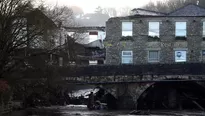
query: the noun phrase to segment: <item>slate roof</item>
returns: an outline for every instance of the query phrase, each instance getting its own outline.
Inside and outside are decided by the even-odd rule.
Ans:
[[[174,11],[169,13],[168,16],[205,16],[205,8],[203,8],[197,5],[193,4],[189,4],[185,6],[178,9]]]
[[[100,39],[96,40],[84,45],[84,46],[89,47],[99,47],[101,49],[105,48],[104,47],[102,40],[98,40]]]
[[[149,10],[139,8],[137,9],[133,9],[132,12],[133,12],[131,16],[131,17],[134,16],[134,17],[137,16],[141,17],[146,16],[144,17],[148,16],[152,16],[154,17],[161,16],[167,16],[165,17],[169,16],[167,17],[172,16],[178,16],[176,17],[180,16],[178,17],[183,16],[205,16],[205,8],[202,7],[194,4],[189,4],[185,6],[175,10],[171,12],[166,14],[167,13],[163,13]]]
[[[132,10],[132,15],[137,16],[141,16],[139,15],[146,16],[162,16],[167,14],[159,12],[143,9],[139,8],[135,9]]]
[[[53,19],[51,19],[47,16],[40,10],[36,8],[37,9],[32,10],[32,11],[27,13],[26,16],[26,17],[28,20],[29,24],[37,25],[40,21],[40,25],[41,23],[44,27],[45,28],[53,29],[57,28],[57,25],[51,20]]]
[[[105,27],[103,26],[87,26],[83,27],[64,27],[67,31],[74,32],[84,32],[90,30],[94,30],[105,31]]]

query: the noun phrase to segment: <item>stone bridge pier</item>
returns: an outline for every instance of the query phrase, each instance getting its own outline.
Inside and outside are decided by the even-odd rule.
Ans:
[[[117,100],[117,104],[119,109],[137,109],[137,101],[140,96],[146,89],[152,85],[152,83],[134,83],[130,84],[126,83],[126,84],[110,85],[104,85],[103,88],[105,89],[114,96]]]

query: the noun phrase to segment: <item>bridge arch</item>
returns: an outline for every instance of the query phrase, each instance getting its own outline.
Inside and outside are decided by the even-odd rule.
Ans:
[[[161,81],[152,84],[140,94],[138,99],[137,100],[137,109],[140,110],[163,110],[176,109],[174,110],[191,109],[204,110],[205,106],[205,97],[204,92],[205,94],[205,88],[201,85],[196,82],[192,81],[187,81],[184,79],[172,78],[173,79],[165,79],[164,81],[160,82]],[[165,80],[170,80],[168,81]]]
[[[98,100],[102,102],[107,104],[108,109],[114,110],[112,109],[117,109],[117,102],[118,100],[115,95],[116,94],[112,94],[114,93],[112,89],[109,89],[105,86],[97,86],[95,87],[99,89],[99,90],[96,94],[96,100]]]

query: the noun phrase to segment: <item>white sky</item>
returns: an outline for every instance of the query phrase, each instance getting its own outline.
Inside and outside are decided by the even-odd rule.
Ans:
[[[116,7],[114,8],[126,7],[137,8],[141,7],[147,3],[149,3],[151,1],[158,1],[156,0],[43,0],[49,5],[55,5],[57,4],[61,6],[61,5],[68,6],[77,6],[81,7],[84,11],[85,13],[89,13],[94,12],[94,11],[98,6],[105,7]]]

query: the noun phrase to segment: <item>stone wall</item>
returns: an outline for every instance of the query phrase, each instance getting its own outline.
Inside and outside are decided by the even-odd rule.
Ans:
[[[190,62],[197,62],[201,61],[201,54],[202,50],[205,50],[205,43],[202,38],[203,21],[204,17],[141,17],[135,18],[125,17],[121,18],[117,17],[118,18],[113,18],[109,19],[106,23],[106,39],[105,43],[106,49],[106,64],[120,64],[121,62],[121,51],[125,50],[132,50],[133,52],[133,63],[136,64],[143,64],[148,63],[148,50],[159,50],[160,52],[160,63],[171,63],[175,61],[174,58],[174,50],[187,50],[187,61]],[[149,41],[148,38],[148,26],[149,21],[159,21],[160,23],[160,41]],[[187,23],[187,39],[185,40],[176,40],[175,37],[175,22],[177,21],[186,21]],[[122,29],[121,31],[122,26],[121,25],[122,21],[129,21],[133,22],[133,41],[131,40],[120,40],[122,36],[121,37]]]
[[[129,109],[134,110],[132,109],[137,109],[138,100],[141,95],[144,95],[145,90],[152,86],[156,82],[146,82],[144,83],[125,83],[109,85],[103,85],[102,87],[104,88],[114,96],[117,98],[118,102],[118,108],[121,109]],[[179,76],[181,75],[176,76],[172,75],[162,76],[158,76],[154,75],[156,76],[145,76],[141,79],[144,80],[150,80],[157,81],[170,80],[174,79],[174,80],[178,79],[183,81],[184,80],[190,80],[188,79],[195,80],[203,80],[205,77],[203,76]]]

